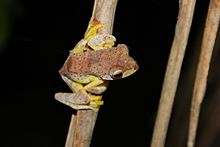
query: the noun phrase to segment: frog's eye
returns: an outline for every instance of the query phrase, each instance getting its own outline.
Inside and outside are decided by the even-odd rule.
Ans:
[[[118,79],[122,78],[123,74],[122,70],[117,70],[113,72],[112,71],[111,77],[114,79]]]

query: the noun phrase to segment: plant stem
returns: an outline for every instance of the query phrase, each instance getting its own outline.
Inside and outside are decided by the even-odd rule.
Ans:
[[[73,114],[71,118],[71,121],[69,127],[68,134],[66,140],[65,147],[73,147],[73,142],[74,136],[75,132],[74,134],[75,129],[76,119],[75,120],[75,115]]]
[[[167,132],[173,104],[179,78],[183,59],[184,56],[187,43],[191,25],[194,11],[195,4],[196,0],[179,0],[179,9],[178,20],[176,26],[175,34],[170,54],[164,80],[158,109],[157,116],[154,128],[154,130],[152,138],[151,147],[164,147]]]
[[[203,40],[202,43],[200,56],[195,80],[191,106],[190,119],[189,130],[187,147],[193,147],[195,143],[196,133],[197,128],[201,104],[203,100],[205,93],[207,84],[207,80],[210,63],[213,50],[219,24],[220,18],[220,0],[211,0],[209,6],[208,14],[206,20],[205,28],[203,36]]]
[[[93,111],[94,110],[79,110],[77,113],[75,122],[75,126],[73,143],[73,147],[89,147],[90,145],[95,124],[98,113]]]
[[[91,110],[78,110],[77,115],[72,117],[70,124],[65,147],[89,147],[91,143],[92,135],[97,117],[98,113]],[[101,22],[104,24],[104,28],[99,31],[102,31],[102,33],[112,34],[114,20],[115,12],[118,0],[95,0],[91,20],[96,20]]]

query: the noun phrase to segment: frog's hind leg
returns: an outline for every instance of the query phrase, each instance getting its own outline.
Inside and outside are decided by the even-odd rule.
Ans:
[[[116,39],[113,35],[107,34],[99,34],[91,38],[88,42],[88,46],[89,46],[94,50],[96,51],[97,50],[111,48],[114,46]]]
[[[87,95],[87,93],[82,84],[75,82],[71,80],[65,76],[61,75],[62,78],[69,87],[73,92],[79,95]]]
[[[55,99],[73,108],[78,110],[79,109],[91,109],[95,111],[98,111],[99,106],[102,105],[103,105],[103,101],[101,101],[101,96],[99,95],[94,95],[86,92],[86,91],[82,84],[75,82],[71,80],[64,76],[62,76],[63,79],[67,84],[73,92],[74,93],[59,93],[55,94]]]
[[[116,39],[113,35],[100,33],[98,31],[104,27],[104,24],[101,23],[96,21],[90,21],[89,25],[88,26],[87,30],[84,36],[84,40],[87,40],[88,43],[87,43],[90,48],[96,51],[97,50],[109,48],[112,48],[114,46]]]
[[[69,105],[71,104],[74,105],[81,105],[89,103],[90,102],[85,102],[85,98],[81,97],[83,96],[78,96],[77,94],[71,93],[56,93],[55,95],[55,99],[61,102],[62,103]]]
[[[91,102],[88,104],[82,104],[81,105],[82,101],[80,101],[80,97],[73,93],[56,93],[55,95],[55,99],[64,104],[71,107],[72,108],[77,110],[84,109],[90,109],[96,112],[99,110],[99,106],[102,105],[104,104],[102,103],[101,102],[98,106],[98,103]]]
[[[87,40],[89,40],[93,37],[98,34],[98,31],[99,29],[104,27],[104,24],[96,21],[91,20],[93,21],[90,21],[87,29],[84,35],[84,38]]]
[[[62,76],[62,78],[67,84],[73,92],[74,93],[62,93],[63,95],[61,98],[60,95],[57,95],[57,99],[60,99],[60,101],[68,101],[72,103],[79,104],[88,104],[90,101],[87,93],[83,86],[81,84],[74,82],[66,77],[64,76]],[[65,97],[67,98],[64,98]]]

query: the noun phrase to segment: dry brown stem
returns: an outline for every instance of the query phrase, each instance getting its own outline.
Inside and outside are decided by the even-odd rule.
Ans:
[[[74,113],[71,118],[71,121],[69,127],[68,134],[66,140],[65,147],[73,147],[73,143],[74,135],[76,133],[74,133],[76,121],[75,123],[76,120],[75,117]]]
[[[90,145],[95,124],[98,113],[91,110],[79,110],[76,116],[72,116],[66,142],[65,147],[89,147]],[[105,33],[112,34],[115,13],[117,2],[119,0],[95,0],[91,20],[96,20],[102,22],[104,25],[104,29],[100,30]]]
[[[179,0],[179,9],[178,20],[176,26],[175,34],[170,54],[166,71],[162,90],[159,105],[157,116],[154,129],[151,145],[151,147],[164,147],[169,122],[171,114],[174,99],[176,91],[180,73],[183,59],[185,52],[186,47],[189,34],[195,5],[196,0]]]
[[[187,147],[193,147],[195,143],[196,133],[197,128],[201,104],[203,100],[205,93],[207,84],[207,80],[210,63],[214,45],[218,28],[219,27],[220,11],[220,0],[211,0],[209,6],[208,14],[206,20],[205,28],[203,36],[203,40],[202,43],[200,56],[198,65],[197,70],[192,99],[190,118],[189,131]]]

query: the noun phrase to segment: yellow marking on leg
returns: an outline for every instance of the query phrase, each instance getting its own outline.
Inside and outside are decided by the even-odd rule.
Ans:
[[[116,40],[116,39],[113,35],[107,34],[97,34],[97,35],[93,37],[89,40],[87,44],[88,44],[88,46],[92,48],[94,50],[98,50],[102,49],[111,48],[113,45],[114,47],[114,44]]]
[[[100,101],[101,100],[101,96],[94,96],[96,97],[91,97],[89,98],[91,102],[92,101]]]
[[[81,39],[77,44],[71,51],[73,51],[73,53],[78,53],[83,52],[85,47],[86,47],[88,41],[97,34],[98,29],[102,28],[102,27],[105,25],[101,23],[95,24],[94,22],[90,22],[84,35],[84,39]]]
[[[101,106],[101,105],[104,105],[104,101],[96,101],[94,103],[96,106]],[[93,103],[93,102],[92,102]]]
[[[90,101],[89,105],[94,108],[96,109],[92,109],[96,112],[100,111],[99,110],[99,107],[104,104],[104,101],[101,101],[102,97],[100,94],[100,96],[96,96],[91,94],[89,94],[90,98],[89,97]]]

